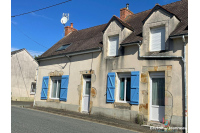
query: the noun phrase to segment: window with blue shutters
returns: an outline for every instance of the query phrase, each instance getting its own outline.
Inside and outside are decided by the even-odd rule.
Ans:
[[[54,76],[54,78],[52,75],[50,82],[50,93],[49,98],[52,99],[59,99],[61,101],[67,101],[68,84],[69,80],[69,75],[63,75],[62,77],[58,76]],[[41,99],[47,99],[48,88],[48,84],[49,78],[48,76],[44,77],[43,78],[42,88],[41,95]]]
[[[139,103],[139,75],[140,75],[139,71],[132,71],[131,74],[131,81],[130,96],[130,104],[134,104],[138,105]]]
[[[109,74],[108,72],[107,79],[107,85],[106,98],[106,102],[109,103],[114,103],[115,99],[114,97],[115,95],[115,73],[114,72],[110,72]]]

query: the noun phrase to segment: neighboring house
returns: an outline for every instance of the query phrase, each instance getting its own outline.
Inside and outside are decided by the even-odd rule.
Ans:
[[[162,122],[164,118],[170,123],[170,126],[184,126],[187,116],[187,70],[188,32],[188,0],[184,0],[161,6],[157,5],[151,9],[135,14],[126,8],[120,9],[120,18],[113,16],[108,23],[101,25],[81,30],[74,30],[73,25],[65,27],[65,32],[66,36],[59,41],[39,57],[39,65],[37,91],[35,99],[35,105],[40,106],[57,108],[80,112],[107,116],[130,121],[134,121],[138,114],[146,122],[150,123],[155,121]]]
[[[38,65],[37,61],[30,55],[26,49],[19,49],[21,50],[12,51],[11,54],[11,100],[16,101],[33,101],[36,90],[36,83],[37,75],[36,77]]]

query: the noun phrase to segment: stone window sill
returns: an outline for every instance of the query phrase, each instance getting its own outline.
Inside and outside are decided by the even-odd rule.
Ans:
[[[60,100],[58,99],[47,99],[47,102],[60,102]]]
[[[119,57],[119,55],[115,56],[108,56],[104,59],[113,59]]]
[[[129,109],[131,109],[131,105],[129,103],[125,103],[115,102],[114,104],[114,108],[125,109],[131,110]]]
[[[30,95],[35,95],[35,92],[31,92]]]

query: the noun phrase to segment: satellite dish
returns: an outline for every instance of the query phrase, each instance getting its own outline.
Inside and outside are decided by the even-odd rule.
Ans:
[[[66,24],[69,19],[69,13],[63,13],[63,15],[61,19],[61,22],[64,26]]]

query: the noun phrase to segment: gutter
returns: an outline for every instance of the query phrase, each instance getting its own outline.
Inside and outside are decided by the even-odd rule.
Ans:
[[[172,39],[178,38],[182,38],[184,35],[184,37],[188,37],[188,34],[181,34],[177,35],[173,35],[168,37]]]
[[[38,61],[52,59],[63,57],[68,56],[72,56],[84,54],[88,53],[99,52],[97,51],[102,51],[102,49],[103,48],[99,47],[98,48],[87,50],[75,52],[73,52],[65,54],[55,56],[47,57],[42,58],[38,59]]]
[[[140,43],[141,43],[141,41],[138,41],[129,43],[119,44],[124,47],[127,46],[134,45]]]
[[[140,46],[142,45],[139,45],[143,42],[139,41],[138,42],[134,42],[125,44],[121,44],[121,46],[127,46],[134,45],[138,45],[139,49],[138,52],[138,56],[141,58],[179,58],[183,59],[183,57],[181,56],[141,56],[140,53]]]

